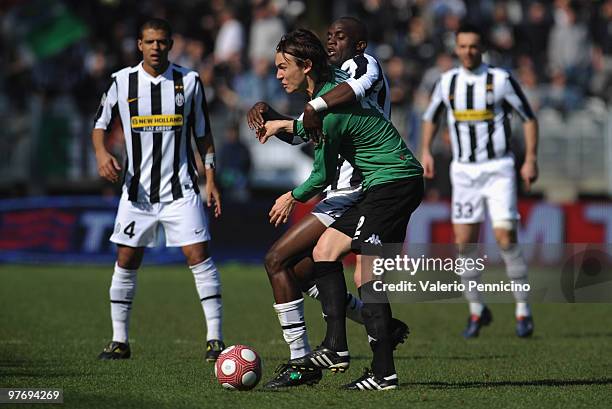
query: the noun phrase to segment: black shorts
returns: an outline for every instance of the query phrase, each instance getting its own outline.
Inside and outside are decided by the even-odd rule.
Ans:
[[[351,248],[353,252],[376,255],[381,255],[382,244],[403,243],[405,239],[407,226],[412,213],[421,203],[424,193],[424,185],[422,177],[408,178],[375,186],[365,191],[363,199],[353,207],[348,210],[330,226],[352,238]]]

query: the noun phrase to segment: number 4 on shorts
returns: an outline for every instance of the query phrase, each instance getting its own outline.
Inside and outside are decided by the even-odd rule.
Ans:
[[[135,225],[135,221],[133,221],[127,225],[123,231],[124,233],[130,237],[130,240],[135,235],[134,231]]]

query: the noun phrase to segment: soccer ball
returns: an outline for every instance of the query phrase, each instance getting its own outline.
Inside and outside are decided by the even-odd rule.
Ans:
[[[252,348],[242,345],[234,345],[228,347],[221,352],[215,364],[214,370],[217,380],[224,388],[232,390],[249,390],[255,387],[261,378],[261,360],[258,355]]]

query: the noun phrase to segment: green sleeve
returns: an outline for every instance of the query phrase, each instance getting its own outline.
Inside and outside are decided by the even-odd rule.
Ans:
[[[333,180],[336,173],[338,158],[338,154],[344,129],[345,115],[331,114],[327,114],[323,121],[323,132],[325,136],[323,142],[318,144],[315,148],[315,154],[312,172],[307,180],[292,191],[293,198],[301,202],[305,202],[324,190]],[[294,131],[297,136],[305,132],[301,120],[294,122]]]
[[[303,140],[303,141],[308,143],[309,139],[306,134],[305,130],[303,126],[303,122],[300,120],[294,120],[293,123],[293,135],[297,136]]]

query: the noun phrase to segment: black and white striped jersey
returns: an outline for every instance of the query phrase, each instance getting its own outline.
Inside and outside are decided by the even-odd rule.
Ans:
[[[389,87],[387,80],[379,63],[374,57],[364,53],[346,61],[342,65],[341,69],[346,72],[352,77],[345,81],[353,90],[359,102],[366,108],[373,108],[379,110],[389,121],[391,113],[391,107]],[[354,169],[348,162],[340,158],[338,165],[336,176],[327,191],[340,190],[349,190],[360,187],[362,178],[360,172]]]
[[[510,146],[511,132],[510,121],[513,108],[524,121],[535,118],[533,112],[519,85],[507,71],[483,64],[473,72],[463,68],[455,68],[445,72],[435,86],[432,94],[431,101],[423,116],[424,121],[436,122],[446,107],[448,124],[451,139],[454,161],[466,163],[482,162],[511,155]]]
[[[122,198],[135,202],[169,202],[189,195],[198,194],[197,171],[191,140],[191,133],[198,139],[210,133],[207,108],[202,84],[196,72],[171,63],[164,73],[156,77],[147,74],[141,63],[134,67],[129,67],[112,74],[112,83],[103,97],[95,119],[94,128],[108,130],[115,118],[119,115],[125,138],[127,154],[124,177]]]

